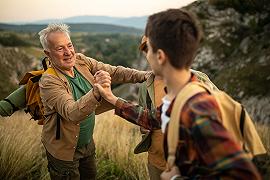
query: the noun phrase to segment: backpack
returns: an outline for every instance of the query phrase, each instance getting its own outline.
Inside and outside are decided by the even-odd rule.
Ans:
[[[174,105],[172,111],[168,129],[168,134],[167,138],[168,142],[168,150],[167,169],[171,169],[175,163],[175,158],[176,150],[178,142],[179,134],[179,118],[182,109],[187,100],[199,93],[207,91],[209,93],[214,96],[218,104],[219,108],[221,112],[222,119],[222,123],[224,126],[231,134],[237,143],[241,145],[244,151],[246,151],[250,158],[267,154],[266,150],[262,142],[250,117],[242,105],[233,99],[223,91],[219,91],[213,90],[206,85],[198,82],[191,82],[186,85],[178,94],[175,100]],[[261,173],[260,167],[257,167]]]
[[[26,106],[25,112],[30,114],[32,119],[36,120],[39,125],[43,125],[44,119],[45,119],[44,112],[44,108],[41,99],[40,95],[39,82],[40,79],[44,73],[51,74],[58,76],[57,75],[54,69],[50,67],[48,68],[47,69],[48,65],[47,57],[44,57],[42,61],[43,68],[44,69],[35,71],[27,72],[19,83],[19,85],[25,85],[26,91],[26,92],[25,98]]]
[[[138,154],[143,152],[147,152],[149,149],[151,145],[152,140],[151,137],[152,134],[151,131],[146,130],[142,130],[144,128],[141,128],[142,137],[141,142],[136,146],[134,150],[134,154]],[[205,73],[191,69],[190,69],[191,71],[196,77],[199,81],[204,83],[212,89],[214,90],[218,90],[214,83],[212,83],[208,76]],[[150,110],[152,109],[152,101],[149,93],[147,89],[143,89],[142,92],[145,93],[145,99],[142,100],[145,107]],[[153,81],[154,76],[152,74],[152,80],[150,81]],[[147,132],[142,132],[145,131]]]

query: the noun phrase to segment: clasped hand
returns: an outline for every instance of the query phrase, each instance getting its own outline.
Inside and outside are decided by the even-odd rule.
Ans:
[[[109,73],[105,71],[101,70],[100,70],[96,72],[94,76],[95,80],[95,84],[94,85],[99,92],[102,97],[109,102],[115,105],[116,101],[117,101],[117,97],[115,97],[111,90],[111,78]]]

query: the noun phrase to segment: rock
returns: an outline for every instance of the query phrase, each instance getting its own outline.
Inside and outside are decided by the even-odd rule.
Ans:
[[[248,37],[247,37],[243,39],[240,44],[239,48],[242,52],[243,54],[247,54],[248,51],[250,38]]]

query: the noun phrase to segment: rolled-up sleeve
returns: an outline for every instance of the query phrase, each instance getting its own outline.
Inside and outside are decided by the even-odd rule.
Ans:
[[[107,64],[105,64],[101,62],[91,58],[87,58],[89,63],[90,69],[92,74],[95,74],[98,70],[102,70],[107,71],[110,75],[112,79],[112,83],[140,83],[145,81],[148,76],[149,76],[150,72],[146,71],[140,71],[135,69],[123,67],[124,66],[114,66]]]

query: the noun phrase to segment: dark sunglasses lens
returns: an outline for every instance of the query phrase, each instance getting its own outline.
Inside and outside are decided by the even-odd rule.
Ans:
[[[147,44],[146,44],[143,50],[146,54],[148,51],[148,49]]]
[[[147,53],[148,49],[146,42],[142,44],[141,47],[141,51],[142,51],[146,53]]]

